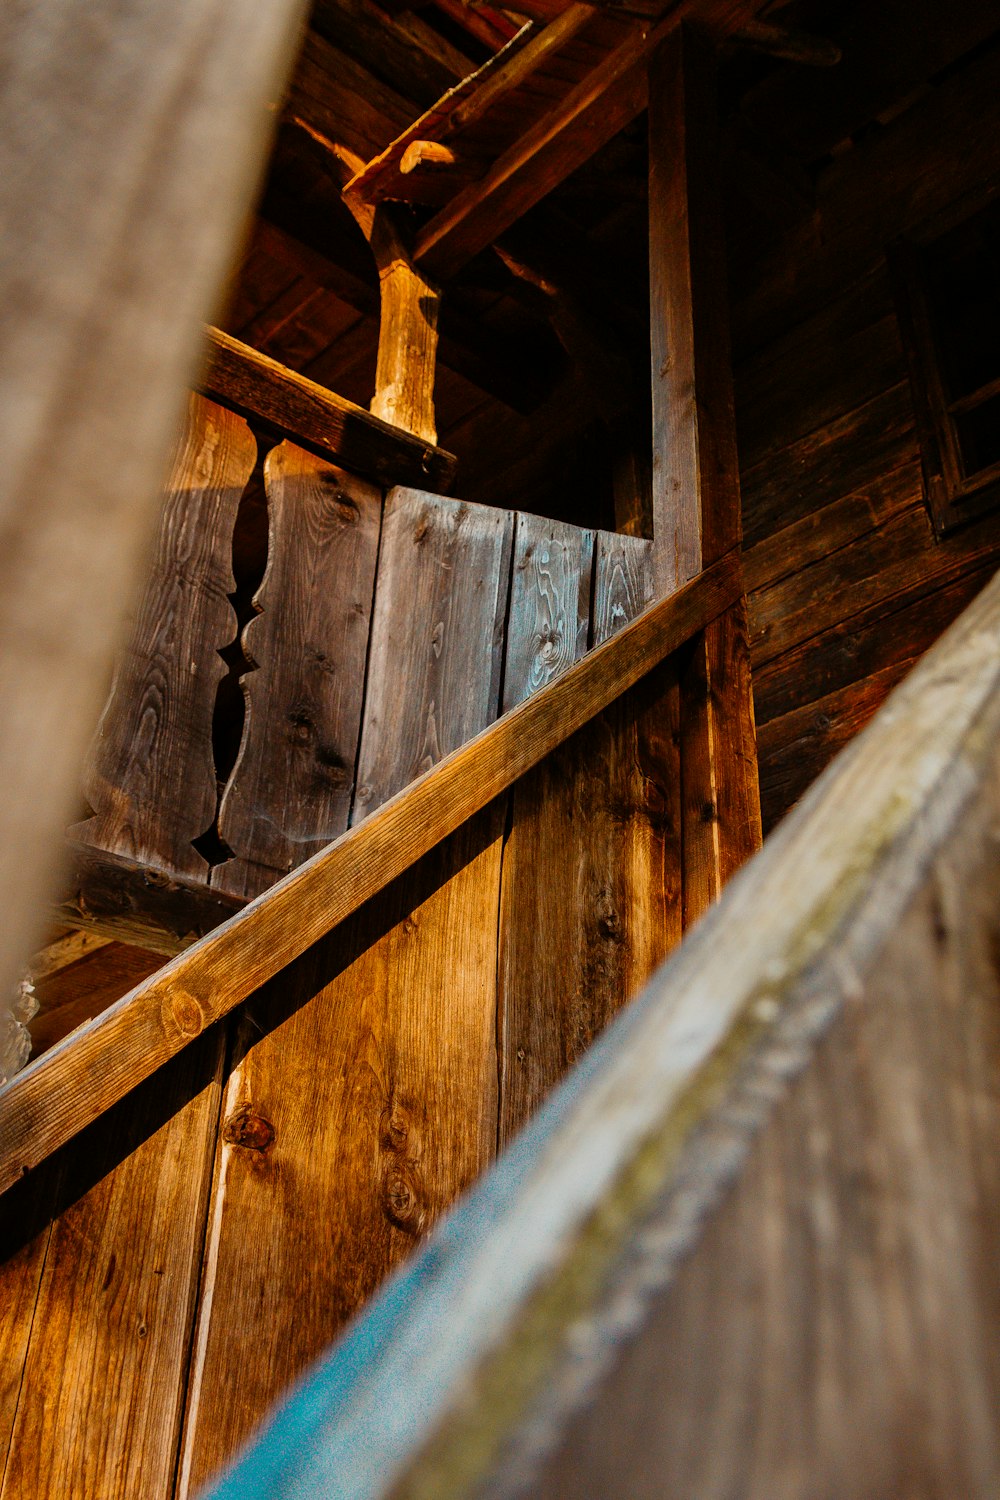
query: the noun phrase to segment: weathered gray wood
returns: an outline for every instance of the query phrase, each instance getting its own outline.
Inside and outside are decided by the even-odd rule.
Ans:
[[[4,308],[0,356],[0,406],[6,438],[0,490],[0,654],[5,664],[0,716],[0,783],[5,789],[0,858],[4,935],[0,958],[0,993],[5,993],[41,933],[62,830],[75,812],[80,764],[106,687],[113,645],[154,524],[158,493],[199,352],[201,323],[217,297],[260,165],[272,118],[265,105],[280,92],[304,5],[296,0],[261,7],[252,0],[199,0],[122,6],[102,0],[56,0],[45,6],[5,6],[0,27],[4,72],[0,103],[0,304]]]
[[[594,576],[594,597],[591,638],[593,646],[604,642],[645,609],[655,596],[652,545],[649,541],[617,533],[598,531],[595,535]]]
[[[130,641],[120,660],[87,764],[83,790],[96,816],[70,830],[78,841],[173,874],[207,877],[209,865],[192,844],[214,824],[218,801],[212,742],[212,720],[218,685],[226,670],[218,651],[232,640],[237,619],[227,596],[233,590],[232,537],[239,501],[256,462],[256,443],[245,420],[199,396],[191,395],[187,425],[179,441],[165,494],[154,556],[138,605]]]
[[[371,635],[369,675],[353,820],[357,821],[490,723],[498,710],[513,519],[510,513],[398,487],[387,496]]]
[[[284,968],[505,791],[562,742],[642,678],[734,600],[740,581],[733,560],[724,560],[675,595],[652,606],[625,629],[429,771],[354,828],[120,1002],[0,1089],[0,1189],[6,1188]]]
[[[273,1402],[487,1164],[495,1151],[497,1124],[496,1002],[499,886],[504,807],[498,801],[406,873],[385,896],[281,977],[240,1017],[234,1069],[228,1082],[185,1437],[181,1495],[193,1494],[234,1452]],[[497,631],[502,628],[508,588],[512,515],[396,490],[387,507],[378,576],[364,733],[367,752],[368,810],[495,718],[498,707]],[[240,1403],[225,1394],[234,1370],[240,1370]],[[307,1285],[306,1301],[288,1292]]]
[[[751,1149],[797,1074],[822,1102],[808,1134],[801,1116],[783,1136],[823,1168],[819,1186],[794,1170],[775,1179],[789,1205],[772,1224],[791,1248],[804,1213],[820,1211],[795,1261],[834,1295],[846,1264],[863,1268],[864,1294],[847,1327],[890,1330],[898,1353],[888,1408],[880,1363],[816,1365],[837,1319],[817,1326],[814,1298],[795,1298],[796,1279],[775,1274],[771,1306],[792,1307],[792,1323],[769,1321],[748,1358],[753,1387],[710,1386],[713,1415],[730,1413],[741,1491],[751,1482],[741,1461],[763,1463],[751,1495],[841,1493],[860,1439],[877,1454],[893,1436],[905,1461],[889,1470],[893,1486],[943,1498],[959,1471],[978,1500],[997,1489],[995,1342],[981,1336],[996,1321],[996,1268],[981,1235],[1000,1209],[996,1167],[996,809],[1000,800],[1000,577],[966,612],[749,865],[622,1019],[608,1031],[528,1134],[451,1219],[407,1276],[387,1290],[215,1498],[299,1497],[325,1490],[347,1499],[576,1493],[726,1495],[733,1487],[709,1488],[698,1439],[674,1437],[671,1460],[706,1481],[650,1490],[649,1443],[624,1440],[624,1432],[673,1433],[665,1371],[696,1382],[708,1305],[727,1343],[705,1355],[713,1375],[736,1339],[745,1347],[743,1237],[723,1224],[722,1256],[703,1258],[717,1211]],[[600,1469],[563,1487],[537,1470],[549,1452],[571,1454],[578,1413],[618,1393],[619,1428],[605,1424]],[[848,1057],[869,1059],[873,1088],[860,1094],[845,1080],[822,1092],[823,1058],[846,1037]],[[670,1321],[687,1359],[665,1360],[658,1312],[687,1267],[690,1300]],[[619,1379],[623,1349],[660,1327],[637,1378]],[[965,1034],[965,974],[983,986]],[[821,1428],[786,1422],[804,1395]],[[765,1399],[778,1445],[756,1446]],[[896,942],[898,926],[917,910],[917,945]],[[907,1072],[897,1095],[880,1036]],[[887,1473],[862,1470],[853,1495],[869,1494]],[[833,1179],[848,1232],[823,1208]],[[869,1010],[860,1047],[850,1041],[859,1008]],[[714,1271],[710,1301],[696,1281],[700,1264]],[[841,1170],[835,1149],[842,1140],[858,1153]],[[944,1371],[934,1369],[939,1338],[948,1351]],[[972,1098],[947,1082],[970,1076]],[[914,1432],[914,1400],[929,1420]]]
[[[588,645],[594,533],[574,526],[517,513],[514,534],[513,569],[505,651],[503,711],[512,708],[582,656]]]
[[[268,570],[254,602],[260,612],[244,631],[243,645],[252,669],[242,678],[247,710],[241,749],[221,804],[218,831],[236,857],[212,871],[212,886],[237,896],[253,897],[342,833],[348,824],[357,753],[382,502],[381,491],[286,441],[269,453],[265,465],[269,528]]]

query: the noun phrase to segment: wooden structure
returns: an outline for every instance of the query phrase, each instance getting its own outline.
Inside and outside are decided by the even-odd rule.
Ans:
[[[17,975],[51,886],[32,1062],[0,1087],[2,1500],[36,1497],[353,1496],[949,1494],[995,1494],[995,1362],[987,1334],[997,1287],[982,1236],[996,1209],[995,729],[1000,707],[1000,600],[990,587],[731,887],[770,827],[984,584],[1000,558],[1000,443],[990,426],[1000,369],[982,329],[1000,329],[992,162],[963,148],[1000,95],[1000,24],[963,0],[915,37],[903,17],[798,6],[796,28],[753,0],[644,0],[633,8],[536,0],[517,13],[447,0],[387,14],[368,0],[316,0],[286,81],[260,198],[223,315],[210,306],[261,152],[251,149],[301,17],[290,3],[256,21],[190,0],[123,21],[56,123],[90,122],[53,182],[49,215],[0,187],[19,259],[7,285],[15,316],[0,388],[20,443],[10,468],[9,711],[9,975]],[[94,506],[108,469],[112,545],[89,542],[31,646],[23,602],[84,490]],[[65,0],[54,19],[11,22],[13,118],[81,8]],[[19,884],[24,805],[45,787],[51,825],[70,824],[59,887],[49,851]],[[141,568],[141,509],[174,428],[174,449]],[[218,1478],[301,1375],[321,1366],[227,1480]],[[43,439],[71,385],[67,454],[53,461]],[[156,56],[178,92],[144,97],[141,55]],[[68,229],[96,173],[102,181],[77,256]],[[106,248],[135,213],[143,229],[119,266]],[[108,134],[108,100],[131,112],[128,150]],[[194,247],[182,297],[169,247],[187,234]],[[40,716],[39,754],[18,753],[28,702]],[[130,615],[112,672],[100,653],[124,607]],[[927,1419],[916,1441],[889,1441],[917,1404]],[[46,502],[31,514],[33,452]],[[137,587],[109,587],[131,559]],[[922,1340],[945,1362],[931,1381]]]

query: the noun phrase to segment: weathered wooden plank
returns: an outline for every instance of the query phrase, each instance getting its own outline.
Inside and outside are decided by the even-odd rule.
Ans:
[[[39,1286],[2,1490],[4,1500],[72,1495],[123,1500],[138,1493],[165,1500],[172,1495],[194,1302],[203,1243],[211,1158],[218,1107],[222,1037],[205,1037],[184,1058],[175,1060],[156,1083],[130,1098],[45,1167],[39,1189],[53,1168],[59,1173],[59,1188]]]
[[[187,424],[178,444],[166,490],[154,556],[136,612],[130,641],[120,660],[88,760],[83,789],[95,816],[70,831],[81,842],[161,869],[168,874],[207,878],[208,865],[193,843],[213,826],[218,803],[211,724],[218,685],[226,670],[218,652],[235,634],[235,615],[227,596],[235,586],[232,574],[232,537],[239,501],[256,463],[257,444],[245,420],[197,395],[191,395]]]
[[[244,901],[210,889],[202,882],[164,875],[162,871],[70,841],[67,852],[69,869],[62,881],[63,896],[53,909],[54,920],[170,956],[180,953],[241,909]]]
[[[303,376],[301,376],[216,329],[207,329],[210,363],[200,382],[203,391],[248,416],[262,418],[282,435],[342,464],[347,470],[386,484],[430,484],[446,489],[456,468],[454,456],[395,427]]]
[[[242,745],[220,807],[219,833],[236,856],[212,871],[212,887],[236,896],[253,897],[341,834],[348,825],[360,728],[365,668],[382,507],[381,491],[286,441],[269,453],[265,465],[269,528],[269,567],[254,602],[259,612],[244,631],[243,646],[253,669],[242,678],[247,708]]]
[[[709,41],[682,25],[665,40],[651,59],[649,78],[649,213],[650,335],[653,417],[653,540],[658,591],[674,589],[740,541],[740,502],[726,292],[726,264],[719,198],[717,108],[714,57]]]
[[[652,544],[647,540],[599,530],[595,535],[593,610],[592,619],[591,642],[595,646],[608,640],[646,608],[655,597],[655,581],[653,571]]]
[[[496,1150],[496,1024],[497,916],[502,808],[482,812],[381,896],[377,911],[364,909],[254,997],[238,1022],[234,1069],[227,1088],[178,1495],[190,1497],[235,1453],[274,1403],[368,1299],[391,1269],[410,1254],[457,1195],[477,1178]]]
[[[759,785],[746,604],[743,598],[712,622],[688,646],[680,686],[680,761],[683,813],[683,902],[685,930],[693,924],[719,896],[725,883],[760,846],[762,839]]]
[[[493,1156],[497,1127],[496,1002],[499,886],[504,807],[497,802],[393,885],[385,898],[272,985],[272,996],[240,1018],[236,1065],[228,1083],[185,1439],[181,1494],[191,1494],[228,1459],[272,1403]],[[499,691],[498,650],[510,581],[511,514],[397,489],[388,501],[381,545],[361,759],[367,811],[496,717]],[[276,1281],[286,1292],[263,1328],[254,1311],[267,1303]],[[308,1303],[287,1293],[308,1277]],[[239,1380],[239,1404],[223,1395]]]
[[[269,120],[265,105],[282,83],[304,7],[298,0],[260,7],[251,0],[201,0],[122,7],[100,0],[61,0],[44,10],[6,7],[3,25],[4,85],[0,102],[0,301],[5,309],[0,370],[0,409],[7,434],[0,499],[3,562],[0,625],[4,678],[0,727],[0,780],[5,789],[0,858],[4,937],[0,958],[0,992],[7,994],[20,964],[38,941],[58,856],[58,837],[75,812],[80,764],[98,712],[129,591],[139,579],[144,545],[155,524],[157,498],[197,357],[201,323],[218,294],[263,156]]]
[[[507,1140],[530,1118],[548,1092],[638,989],[680,936],[680,782],[677,668],[670,660],[563,745],[513,788],[510,830],[504,852],[500,929],[500,1139]],[[638,614],[652,595],[651,545],[636,539],[599,531],[596,538],[593,638],[598,644]],[[504,697],[533,690],[512,631],[508,636]]]
[[[790,1453],[804,1489],[837,1492],[856,1452],[858,1423],[876,1453],[905,1432],[901,1454],[913,1452],[912,1402],[927,1391],[935,1425],[917,1439],[921,1463],[891,1473],[932,1475],[927,1494],[951,1494],[955,1452],[973,1456],[977,1500],[997,1487],[995,1341],[984,1340],[983,1320],[995,1317],[995,1276],[984,1243],[1000,1200],[995,1168],[996,1098],[995,823],[1000,796],[1000,578],[981,596],[739,878],[501,1164],[438,1233],[422,1258],[382,1297],[216,1494],[218,1500],[288,1497],[326,1490],[350,1500],[437,1494],[581,1493],[649,1494],[662,1469],[647,1464],[650,1443],[621,1439],[624,1432],[670,1430],[673,1462],[693,1466],[668,1494],[728,1494],[753,1457],[766,1465],[752,1494],[774,1494]],[[824,1213],[804,1236],[801,1219],[817,1211],[816,1182],[791,1166],[794,1196],[783,1177],[788,1233],[800,1235],[800,1257],[832,1292],[860,1256],[866,1287],[851,1315],[863,1345],[836,1368],[834,1411],[815,1351],[837,1332],[834,1318],[817,1328],[814,1297],[798,1298],[796,1275],[775,1275],[769,1309],[797,1304],[794,1328],[770,1318],[748,1352],[754,1382],[744,1406],[734,1385],[710,1383],[710,1411],[724,1419],[741,1461],[708,1490],[702,1444],[690,1441],[707,1299],[692,1297],[689,1319],[670,1322],[687,1356],[676,1365],[684,1396],[661,1384],[665,1337],[657,1309],[701,1258],[720,1204],[796,1075],[821,1078],[820,1038],[842,1038],[863,1003],[872,1023],[853,1053],[872,1062],[886,1034],[883,976],[897,1008],[890,1044],[867,1089],[834,1077],[820,1114],[824,1129],[804,1130],[801,1115],[785,1135],[839,1174],[846,1233]],[[727,1232],[724,1272],[708,1254],[713,1304],[735,1356],[747,1348],[743,1237]],[[548,1454],[570,1455],[586,1411],[616,1396],[626,1397],[586,1480],[538,1472]],[[941,970],[962,947],[981,990],[973,1048],[955,997],[965,990],[961,966],[943,989],[915,968]],[[897,1340],[889,1423],[882,1422],[885,1363],[869,1360],[871,1329],[892,1328]],[[812,1420],[788,1424],[804,1374],[825,1441],[814,1451]],[[649,1332],[640,1381],[619,1379],[623,1356]],[[923,901],[916,953],[897,940],[901,917]],[[926,1350],[946,1339],[948,1371],[928,1385]],[[875,1161],[850,1155],[843,1171],[834,1145],[851,1138],[873,1146]],[[978,1110],[971,1177],[954,1169]],[[890,1081],[918,1050],[923,1061],[898,1096]],[[762,1402],[767,1400],[777,1445],[761,1449]],[[955,919],[969,898],[972,943]],[[674,1399],[688,1418],[683,1433],[670,1422]],[[877,1207],[859,1183],[885,1184]],[[832,1106],[852,1098],[846,1121]],[[942,1044],[927,1032],[929,1007]],[[446,1346],[432,1336],[446,1322]]]
[[[370,645],[369,674],[353,821],[358,821],[450,752],[464,744],[493,720],[498,710],[513,523],[511,513],[397,487],[386,500]]]
[[[739,579],[734,560],[725,559],[676,594],[652,606],[635,621],[456,752],[206,938],[66,1043],[62,1043],[0,1090],[0,1190],[7,1187],[248,996],[507,789],[562,742],[627,690],[737,598]]]
[[[520,513],[516,515],[513,545],[513,570],[507,627],[502,708],[506,712],[582,657],[588,645],[594,533],[574,526]]]
[[[87,938],[101,946],[84,950],[76,959],[46,975],[33,978],[38,1011],[28,1024],[33,1057],[39,1056],[81,1024],[100,1013],[163,965],[163,956],[149,951],[112,941],[87,933],[76,933],[76,938]]]

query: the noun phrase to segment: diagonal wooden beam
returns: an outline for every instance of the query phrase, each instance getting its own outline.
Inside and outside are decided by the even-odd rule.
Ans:
[[[551,683],[438,764],[348,832],[78,1032],[61,1042],[0,1091],[0,1191],[6,1189],[294,960],[488,804],[731,604],[741,586],[737,560],[730,557],[670,598],[654,606]]]

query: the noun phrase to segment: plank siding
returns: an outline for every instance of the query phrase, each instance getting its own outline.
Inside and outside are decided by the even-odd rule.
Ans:
[[[212,719],[217,689],[226,669],[217,652],[233,638],[236,618],[227,596],[232,590],[232,533],[241,496],[255,465],[256,443],[245,420],[197,395],[190,395],[187,424],[178,442],[161,512],[154,556],[136,613],[131,639],[120,659],[110,697],[101,719],[85,775],[84,792],[95,816],[72,831],[81,842],[157,867],[167,873],[207,878],[208,865],[192,844],[214,824],[218,792],[212,746]]]
[[[250,669],[242,679],[247,712],[241,750],[220,807],[219,833],[236,857],[212,872],[212,885],[232,895],[253,897],[343,832],[348,825],[360,731],[363,691],[382,502],[381,491],[286,441],[270,451],[264,464],[269,524],[268,571],[254,601],[259,613],[244,630],[242,644]]]
[[[226,1089],[181,1468],[180,1495],[187,1499],[226,1462],[273,1403],[491,1160],[497,1135],[496,979],[497,929],[504,808],[502,800],[486,808],[332,936],[316,945],[249,1003],[237,1024],[233,1066]],[[378,573],[355,815],[361,817],[497,717],[502,637],[510,578],[512,515],[399,489],[387,501]]]
[[[988,515],[937,541],[926,508],[912,398],[885,255],[886,244],[970,195],[987,195],[1000,169],[1000,147],[988,124],[997,111],[1000,56],[996,45],[980,51],[818,173],[815,201],[801,205],[800,219],[766,242],[746,232],[752,209],[735,193],[728,231],[742,253],[735,263],[736,409],[740,437],[746,570],[765,829],[773,826],[837,751],[869,718],[892,684],[952,620],[1000,562],[1000,515]]]

